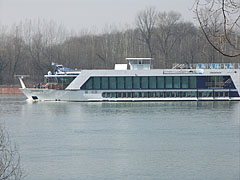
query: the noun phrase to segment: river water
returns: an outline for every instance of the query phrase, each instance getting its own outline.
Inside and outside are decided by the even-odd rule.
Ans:
[[[165,180],[239,180],[240,142],[240,102],[183,102],[109,103],[78,103],[56,102],[27,102],[23,96],[14,96],[0,95],[0,121],[4,122],[12,141],[17,144],[21,157],[21,161],[27,180],[87,180],[124,179],[131,180],[135,179],[150,180],[156,179]]]

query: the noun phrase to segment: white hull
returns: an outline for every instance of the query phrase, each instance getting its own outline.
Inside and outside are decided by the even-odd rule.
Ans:
[[[25,89],[20,89],[28,99],[39,101],[59,101],[80,102],[102,102],[106,101],[113,102],[127,102],[132,101],[130,102],[155,101],[240,101],[240,97],[198,97],[200,98],[194,97],[162,97],[160,98],[156,97],[152,98],[148,97],[126,98],[103,98],[102,96],[102,92],[104,91],[88,91],[80,90],[76,91],[66,90],[41,89],[33,88],[23,88]]]

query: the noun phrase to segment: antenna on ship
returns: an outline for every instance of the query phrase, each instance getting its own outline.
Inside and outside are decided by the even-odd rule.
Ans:
[[[23,81],[24,76],[25,77],[29,77],[29,75],[15,75],[15,77],[17,77],[19,79],[22,89],[25,89],[26,87]]]

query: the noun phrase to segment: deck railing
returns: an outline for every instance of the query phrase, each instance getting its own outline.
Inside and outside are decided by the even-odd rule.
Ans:
[[[240,63],[205,63],[191,64],[185,63],[187,64],[179,64],[175,63],[174,65],[173,63],[173,68],[171,69],[240,69]]]

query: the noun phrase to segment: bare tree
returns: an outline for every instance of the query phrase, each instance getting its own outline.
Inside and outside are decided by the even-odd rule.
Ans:
[[[195,12],[200,25],[200,27],[206,38],[209,44],[216,50],[223,55],[229,57],[235,57],[240,56],[240,0],[195,0]],[[217,16],[220,21],[215,21]]]
[[[7,39],[5,34],[1,34],[0,39],[0,84],[4,83],[3,82],[3,78],[2,74],[3,72],[7,67],[9,62],[7,61],[6,54],[6,43]]]
[[[23,178],[22,170],[20,166],[20,156],[15,146],[12,145],[9,139],[9,138],[8,134],[6,130],[3,126],[4,125],[0,124],[0,180],[19,180]]]
[[[169,57],[174,49],[175,45],[180,41],[182,36],[186,33],[187,29],[188,26],[183,23],[181,23],[181,14],[175,12],[171,12],[167,13],[165,12],[163,13],[158,13],[157,24],[157,28],[156,33],[158,48],[162,55],[164,59],[164,64],[165,68],[167,68],[170,60],[170,57]]]
[[[10,42],[10,47],[11,45],[9,52],[11,58],[9,58],[9,77],[12,82],[15,80],[14,74],[15,74],[18,68],[18,67],[22,62],[24,58],[24,48],[25,44],[22,38],[22,24],[19,24],[19,26],[14,26],[12,32],[13,30],[12,35],[9,42]]]
[[[5,70],[8,64],[8,62],[4,59],[4,55],[2,53],[0,49],[0,84],[4,83],[3,82],[2,72]]]
[[[138,13],[136,21],[137,25],[138,28],[141,33],[142,38],[140,40],[144,41],[145,42],[147,46],[151,57],[155,56],[154,55],[153,49],[153,45],[152,40],[155,28],[156,23],[157,13],[155,9],[151,7],[150,7]]]

